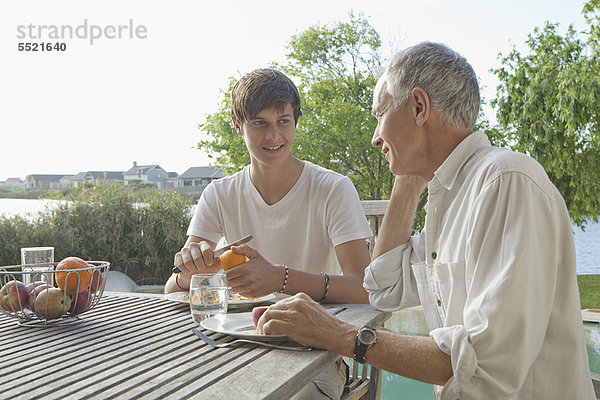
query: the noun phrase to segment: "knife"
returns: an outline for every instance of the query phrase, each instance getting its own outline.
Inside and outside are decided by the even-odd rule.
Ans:
[[[213,258],[220,257],[224,252],[228,250],[233,246],[238,246],[245,243],[249,242],[253,237],[252,235],[250,235],[243,237],[243,238],[221,247],[213,252]],[[174,273],[180,273],[181,271],[178,267],[174,267],[172,271]]]

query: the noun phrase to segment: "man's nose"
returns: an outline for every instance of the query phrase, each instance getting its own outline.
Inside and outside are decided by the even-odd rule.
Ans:
[[[383,139],[380,136],[378,127],[376,127],[371,143],[372,143],[372,146],[377,147],[382,147],[383,143]]]

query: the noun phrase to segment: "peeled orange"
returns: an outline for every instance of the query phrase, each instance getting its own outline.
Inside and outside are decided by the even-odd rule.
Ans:
[[[90,265],[82,259],[77,257],[68,257],[59,262],[56,268],[55,276],[58,286],[68,294],[73,295],[80,293],[89,287],[92,275],[92,273]],[[87,270],[73,271],[80,269],[85,269]]]
[[[231,250],[227,250],[221,255],[220,260],[221,265],[224,270],[228,270],[245,262],[246,262],[246,257],[243,255],[235,253]]]

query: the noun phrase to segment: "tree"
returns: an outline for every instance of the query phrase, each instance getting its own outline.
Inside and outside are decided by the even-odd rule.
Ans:
[[[524,55],[514,49],[506,56],[501,57],[503,67],[494,70],[500,81],[497,98],[491,103],[497,107],[498,128],[513,149],[530,155],[543,165],[552,181],[563,195],[573,221],[582,228],[589,219],[597,222],[600,211],[600,61],[597,50],[600,38],[599,21],[599,0],[594,0],[585,5],[583,12],[589,25],[589,31],[580,34],[588,40],[580,39],[572,24],[563,37],[557,31],[558,25],[547,22],[542,29],[536,28],[526,41],[530,54]]]
[[[239,137],[233,125],[230,112],[231,106],[230,94],[236,81],[232,76],[229,79],[228,89],[219,91],[221,97],[217,113],[206,115],[206,122],[198,126],[209,138],[205,140],[201,140],[198,144],[199,150],[206,150],[209,158],[215,158],[217,164],[223,168],[227,174],[231,174],[237,172],[250,163],[250,158],[243,139]]]
[[[298,79],[304,103],[304,115],[298,130],[297,145],[302,157],[315,163],[349,176],[362,199],[380,199],[388,197],[393,181],[386,162],[380,150],[371,146],[370,142],[377,123],[371,114],[373,94],[377,76],[382,67],[380,52],[381,42],[379,35],[363,16],[355,17],[351,12],[349,22],[340,22],[331,26],[314,26],[292,37],[289,43],[288,64],[282,68],[285,72]]]
[[[294,153],[299,158],[310,161],[348,176],[352,181],[362,199],[380,199],[388,197],[393,181],[386,162],[380,150],[369,145],[377,122],[371,115],[372,97],[378,71],[381,67],[380,49],[382,44],[379,35],[363,16],[356,17],[351,13],[347,22],[341,22],[328,26],[316,25],[292,37],[288,44],[287,64],[283,65],[273,65],[295,80],[301,94],[303,114],[298,123]],[[234,82],[232,77],[228,89],[222,92],[222,100],[218,111],[208,116],[206,122],[199,127],[210,138],[199,143],[199,148],[206,150],[216,158],[217,163],[224,166],[228,172],[235,172],[250,162],[242,139],[235,132],[229,114],[230,100],[228,95]]]

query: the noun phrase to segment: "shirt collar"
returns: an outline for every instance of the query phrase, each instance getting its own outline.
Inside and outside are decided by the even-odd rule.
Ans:
[[[490,146],[490,142],[485,133],[481,131],[477,131],[470,134],[458,144],[458,145],[446,159],[440,167],[434,172],[434,178],[438,180],[440,184],[448,190],[452,189],[452,187],[464,163],[474,154],[476,150],[482,147]]]

